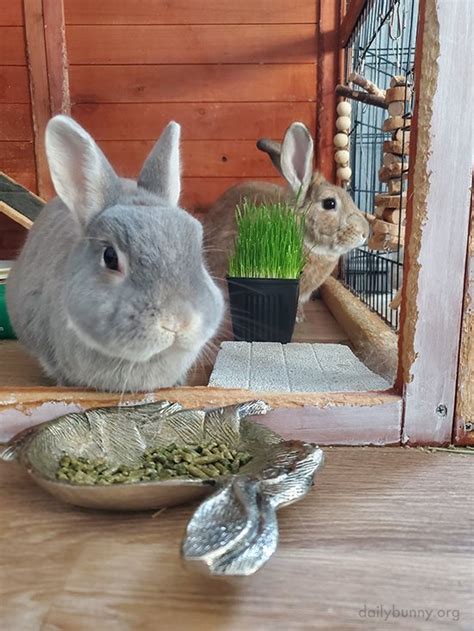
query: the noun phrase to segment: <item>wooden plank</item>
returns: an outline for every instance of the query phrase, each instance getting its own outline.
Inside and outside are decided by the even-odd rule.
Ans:
[[[37,487],[25,471],[10,463],[0,463],[0,503],[2,507],[0,615],[4,629],[11,631],[61,630],[80,631],[98,628],[102,631],[162,630],[263,631],[359,631],[370,629],[381,631],[469,631],[472,627],[472,528],[464,485],[452,481],[469,479],[473,464],[467,456],[392,448],[352,449],[326,449],[326,463],[305,499],[278,512],[279,536],[278,549],[269,564],[252,577],[220,580],[191,571],[180,562],[179,552],[184,530],[196,505],[177,506],[162,512],[123,513],[78,509],[61,503]]]
[[[0,26],[0,63],[3,65],[26,65],[25,43],[23,26]]]
[[[67,25],[86,24],[133,24],[227,24],[316,23],[316,0],[256,0],[241,0],[237,2],[222,2],[222,0],[206,0],[205,4],[186,0],[142,0],[138,3],[132,3],[128,0],[64,0]]]
[[[31,141],[33,138],[33,133],[30,108],[29,104],[8,104],[0,103],[0,141]],[[0,77],[3,71],[0,66]]]
[[[73,116],[81,124],[98,140],[119,140],[123,139],[150,140],[158,138],[165,125],[171,120],[177,120],[182,126],[182,139],[187,140],[212,139],[217,140],[256,140],[261,137],[281,139],[290,123],[296,120],[303,121],[313,131],[315,126],[315,103],[200,103],[190,103],[90,104],[75,105],[72,110]]]
[[[340,67],[340,51],[338,45],[338,31],[341,13],[341,0],[336,0],[332,2],[320,2],[320,19],[318,27],[318,59],[317,74],[318,116],[317,121],[315,158],[317,167],[329,181],[335,181],[336,166],[334,161],[333,138],[336,132],[335,123],[337,115],[336,110],[337,99],[334,91],[339,79]]]
[[[0,192],[11,192],[26,193],[42,205],[46,202],[42,199],[33,192],[28,187],[9,176],[5,172],[0,171]]]
[[[367,0],[351,0],[348,6],[347,12],[341,24],[339,39],[340,47],[346,47],[361,15],[367,3]]]
[[[18,255],[25,239],[27,233],[25,229],[0,212],[0,256],[2,260],[14,260]],[[6,358],[2,357],[3,361]]]
[[[247,178],[231,177],[183,177],[182,182],[182,192],[180,202],[181,206],[190,211],[207,211],[223,192],[235,184],[242,183]],[[285,183],[281,177],[260,177],[257,179],[269,182],[273,182],[281,185]]]
[[[44,25],[47,67],[48,84],[50,97],[51,114],[70,114],[70,101],[68,75],[68,67],[65,34],[65,28],[63,0],[43,0]]]
[[[5,0],[2,4],[0,15],[0,26],[21,26],[23,22],[22,0]]]
[[[0,201],[3,205],[7,205],[11,209],[20,213],[30,221],[30,225],[37,218],[45,203],[29,191],[22,191],[8,192],[0,191]]]
[[[51,195],[53,190],[48,169],[44,145],[44,135],[46,126],[51,114],[49,96],[43,15],[42,0],[24,0],[25,29],[27,46],[29,79],[33,125],[35,142],[36,174],[38,190],[41,196],[47,198]],[[8,172],[7,168],[3,169]]]
[[[458,60],[472,44],[474,18],[474,4],[469,0],[464,0],[454,3],[449,0],[426,0],[421,9],[422,44],[419,49],[414,123],[417,148],[411,164],[412,172],[408,196],[410,206],[407,210],[407,264],[404,270],[404,293],[401,309],[401,376],[405,391],[404,442],[442,444],[450,441],[452,433],[468,232],[471,176],[472,123],[466,128],[459,124],[464,114],[464,104],[473,100],[473,86],[457,72]],[[450,159],[446,161],[446,149],[450,146]],[[456,209],[456,213],[446,213],[447,207]],[[441,297],[435,306],[433,301],[435,296]]]
[[[73,103],[180,102],[214,102],[311,101],[315,99],[315,67],[308,64],[240,64],[236,65],[209,65],[107,66],[70,66],[71,99]]]
[[[226,141],[201,140],[197,141],[183,141],[181,144],[183,164],[183,175],[195,177],[246,177],[275,176],[275,170],[271,162],[266,155],[256,149],[255,141]],[[153,141],[132,141],[103,141],[99,143],[105,153],[120,175],[127,177],[136,177],[146,156],[153,146]]]
[[[24,228],[30,229],[34,222],[22,213],[18,212],[15,208],[5,203],[4,201],[0,200],[0,213],[2,213],[8,217],[13,221]]]
[[[17,182],[21,183],[24,187],[33,192],[36,193],[36,178],[34,166],[34,159],[30,168],[26,170],[20,166],[20,168],[14,168],[9,171],[9,175],[11,175]]]
[[[259,417],[259,421],[288,437],[299,438],[325,444],[386,444],[399,442],[401,423],[401,397],[389,391],[365,393],[295,393],[282,394],[202,387],[184,387],[159,390],[152,394],[114,394],[55,387],[13,388],[0,387],[0,441],[4,441],[22,429],[69,412],[110,405],[139,403],[144,401],[161,400],[177,401],[189,408],[221,406],[258,398],[266,400],[275,411],[265,417]]]
[[[264,25],[208,25],[126,26],[68,26],[68,55],[71,64],[167,64],[238,63],[314,63],[316,58],[315,25],[266,24]]]
[[[453,442],[463,445],[469,444],[474,445],[474,179],[473,177],[471,192],[471,208],[470,231],[466,267],[464,301],[459,359],[455,422]]]
[[[11,177],[23,183],[22,175],[35,173],[35,159],[33,142],[18,142],[0,142],[0,164],[2,169]]]
[[[0,66],[0,103],[6,103],[25,104],[29,103],[30,99],[28,81],[28,73],[26,67],[14,66]]]

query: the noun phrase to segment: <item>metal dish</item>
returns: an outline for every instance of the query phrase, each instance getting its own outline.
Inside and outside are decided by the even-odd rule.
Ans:
[[[264,401],[252,401],[237,405],[208,410],[189,410],[176,403],[162,402],[137,406],[104,408],[66,415],[21,432],[0,449],[0,459],[19,462],[38,485],[60,500],[83,507],[122,511],[153,509],[174,505],[214,493],[199,506],[188,524],[182,550],[185,559],[213,574],[251,574],[272,555],[279,540],[275,509],[304,497],[311,486],[315,472],[323,464],[323,452],[314,445],[297,441],[287,441],[267,428],[246,417],[268,413],[270,409]],[[207,480],[178,478],[169,480],[114,484],[109,486],[81,485],[56,480],[55,475],[59,459],[66,452],[78,457],[104,458],[112,465],[138,465],[145,449],[175,443],[179,445],[195,445],[210,440],[216,440],[250,452],[253,459],[236,474]]]

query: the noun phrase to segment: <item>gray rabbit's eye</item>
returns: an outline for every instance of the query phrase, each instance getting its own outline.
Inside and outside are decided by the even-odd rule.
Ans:
[[[326,198],[322,201],[322,205],[325,210],[332,210],[336,208],[336,199],[331,197],[330,198]]]
[[[119,271],[119,264],[117,252],[115,250],[112,246],[107,246],[104,250],[103,255],[103,259],[106,267],[111,270],[115,271]]]

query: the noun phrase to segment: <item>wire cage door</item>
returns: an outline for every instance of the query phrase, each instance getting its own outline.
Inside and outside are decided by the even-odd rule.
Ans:
[[[368,214],[380,216],[375,204],[377,194],[392,192],[399,198],[398,214],[390,213],[396,219],[389,228],[389,238],[357,248],[344,257],[342,272],[343,281],[362,300],[396,330],[399,324],[399,311],[395,308],[390,308],[390,304],[403,283],[404,212],[409,153],[408,146],[402,146],[398,183],[392,180],[387,192],[387,180],[382,170],[393,157],[387,157],[385,142],[395,141],[395,133],[384,130],[384,122],[390,115],[387,109],[364,103],[352,101],[352,126],[350,132],[350,162],[352,177],[348,188],[359,208]],[[353,72],[361,75],[384,90],[389,88],[393,77],[406,77],[406,87],[402,109],[398,114],[409,124],[413,100],[414,62],[419,0],[368,0],[345,50],[345,63],[346,82]],[[410,132],[399,135],[400,142],[405,145]]]

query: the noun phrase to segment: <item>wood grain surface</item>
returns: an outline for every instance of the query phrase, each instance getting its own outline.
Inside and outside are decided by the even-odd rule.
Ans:
[[[316,21],[317,2],[312,0],[243,0],[236,2],[224,2],[220,0],[206,0],[202,3],[191,0],[141,0],[138,4],[128,0],[103,0],[99,3],[95,0],[64,0],[67,24],[214,24],[305,23],[312,23]]]
[[[228,140],[230,145],[234,138],[254,141],[259,137],[281,138],[286,130],[289,120],[304,120],[312,127],[315,122],[315,111],[314,104],[310,102],[267,102],[261,103],[198,102],[194,103],[114,103],[80,104],[73,107],[73,117],[89,131],[95,140],[156,140],[169,120],[175,120],[182,125],[182,140]]]
[[[112,25],[69,26],[67,31],[68,55],[71,64],[157,64],[241,63],[314,63],[316,52],[315,24],[290,24],[198,25],[137,25],[116,26]]]
[[[0,66],[0,103],[29,104],[29,97],[28,76],[26,66]]]
[[[79,65],[69,67],[72,103],[99,103],[200,102],[273,102],[314,101],[315,67],[309,64],[251,64],[215,64],[139,65],[135,66],[117,65]]]
[[[155,516],[151,513],[115,514],[79,509],[59,503],[37,487],[17,465],[0,463],[0,503],[3,509],[0,536],[0,628],[11,631],[78,631],[94,629],[120,631],[161,629],[243,631],[249,629],[278,631],[319,629],[341,631],[356,629],[423,631],[472,629],[474,622],[472,591],[472,513],[463,486],[453,484],[453,479],[472,480],[472,457],[397,448],[326,449],[327,462],[308,498],[279,512],[280,540],[278,549],[269,564],[253,577],[221,580],[190,573],[179,559],[180,541],[194,505],[168,509]],[[411,612],[411,617],[395,617],[397,611]]]

